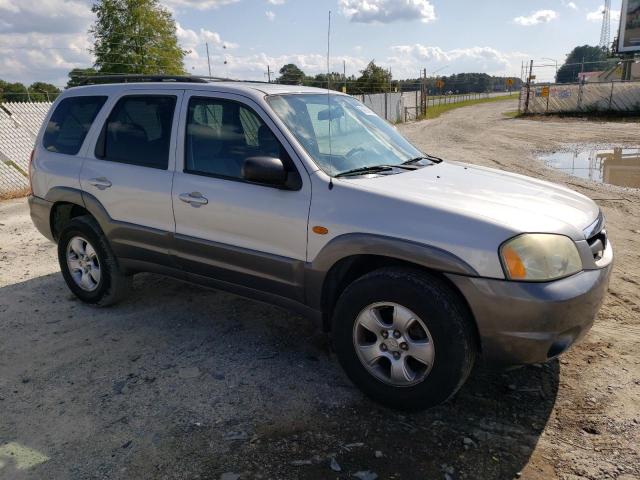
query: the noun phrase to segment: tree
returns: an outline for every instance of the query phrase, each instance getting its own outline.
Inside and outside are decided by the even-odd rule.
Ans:
[[[307,77],[304,82],[305,85],[320,88],[326,89],[330,87],[332,90],[341,91],[344,84],[344,74],[333,72],[329,75],[323,73],[315,75],[313,78]]]
[[[92,76],[98,74],[97,70],[91,67],[89,68],[75,68],[68,73],[69,80],[68,81],[66,87],[67,88],[75,87],[81,85],[83,81],[86,77]]]
[[[614,64],[614,60],[608,58],[607,52],[596,46],[583,45],[575,48],[567,57],[565,62],[558,71],[556,78],[556,83],[569,83],[578,81],[580,72],[589,72],[605,70]]]
[[[57,87],[51,84],[43,82],[35,82],[29,86],[30,96],[32,101],[40,102],[47,101],[53,101],[61,91]]]
[[[306,77],[305,73],[298,67],[294,64],[287,64],[282,67],[279,71],[281,76],[277,78],[277,83],[292,85],[302,85]]]
[[[91,7],[97,17],[95,22],[89,31],[95,38],[93,52],[95,56],[95,67],[102,74],[184,74],[183,60],[186,52],[178,45],[175,22],[170,12],[159,4],[159,0],[100,0]]]
[[[357,79],[356,84],[359,93],[376,93],[388,91],[391,85],[392,76],[390,71],[376,65],[373,59],[361,73],[361,76]]]
[[[31,94],[27,89],[25,85],[19,82],[14,83],[10,83],[2,80],[0,80],[0,100],[7,102],[25,102],[29,101]]]

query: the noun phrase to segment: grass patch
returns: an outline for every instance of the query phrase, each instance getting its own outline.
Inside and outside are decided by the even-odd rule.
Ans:
[[[445,113],[452,110],[469,106],[500,101],[517,99],[517,96],[513,95],[505,95],[503,96],[469,100],[454,103],[431,106],[428,108],[425,116],[420,116],[417,120],[432,119],[436,118]]]
[[[8,192],[0,192],[0,200],[6,200],[24,197],[28,195],[30,191],[29,187],[26,187],[21,189],[15,190]]]
[[[521,114],[516,110],[512,111],[508,111],[501,114],[505,117],[510,118],[516,118],[521,116]]]

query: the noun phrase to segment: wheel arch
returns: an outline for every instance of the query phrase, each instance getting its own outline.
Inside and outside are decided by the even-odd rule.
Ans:
[[[389,237],[367,234],[351,234],[338,237],[327,244],[312,263],[307,280],[309,304],[322,312],[322,321],[325,331],[331,331],[331,317],[337,300],[346,287],[358,278],[377,269],[395,266],[407,268],[435,276],[449,286],[458,296],[472,319],[478,345],[480,347],[478,328],[473,312],[462,291],[447,277],[446,273],[453,273],[470,276],[478,276],[477,272],[465,262],[451,253],[436,247]]]
[[[45,195],[45,200],[51,203],[51,208],[49,216],[50,229],[54,240],[57,241],[60,233],[66,222],[78,216],[87,215],[92,217],[98,224],[103,231],[104,229],[104,219],[107,213],[95,197],[89,195],[91,202],[86,203],[87,195],[79,189],[68,187],[54,187]]]

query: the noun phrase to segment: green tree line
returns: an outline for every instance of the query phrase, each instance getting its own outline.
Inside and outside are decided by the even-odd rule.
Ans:
[[[280,76],[276,79],[277,83],[297,85],[314,86],[321,88],[330,88],[334,90],[341,90],[345,87],[348,94],[365,94],[395,91],[404,91],[419,90],[423,79],[418,78],[401,80],[394,80],[390,71],[378,66],[373,59],[359,75],[346,77],[342,74],[334,72],[330,74],[307,75],[295,64],[284,65],[279,71]],[[492,76],[482,73],[462,73],[449,76],[435,78],[431,77],[426,79],[426,87],[431,94],[446,93],[469,93],[503,91],[509,89],[515,90],[521,87],[521,79],[513,77],[500,77]],[[512,79],[512,85],[508,84],[507,79]]]
[[[30,85],[25,85],[19,82],[11,83],[0,79],[0,101],[9,102],[23,102],[32,101],[36,102],[49,101],[53,101],[61,91],[57,87],[51,84],[43,82],[35,82]]]

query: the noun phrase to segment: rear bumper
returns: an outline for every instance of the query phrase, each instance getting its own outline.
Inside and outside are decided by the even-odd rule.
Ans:
[[[480,337],[483,357],[488,363],[502,365],[515,365],[545,362],[558,356],[586,334],[592,326],[607,289],[612,268],[612,263],[598,270],[586,270],[567,278],[547,283],[524,283],[447,274],[449,278],[456,284],[465,297],[475,317]]]
[[[53,203],[33,195],[29,195],[28,200],[30,210],[30,214],[32,221],[40,233],[50,240],[55,242],[51,229],[50,216],[51,210]]]

